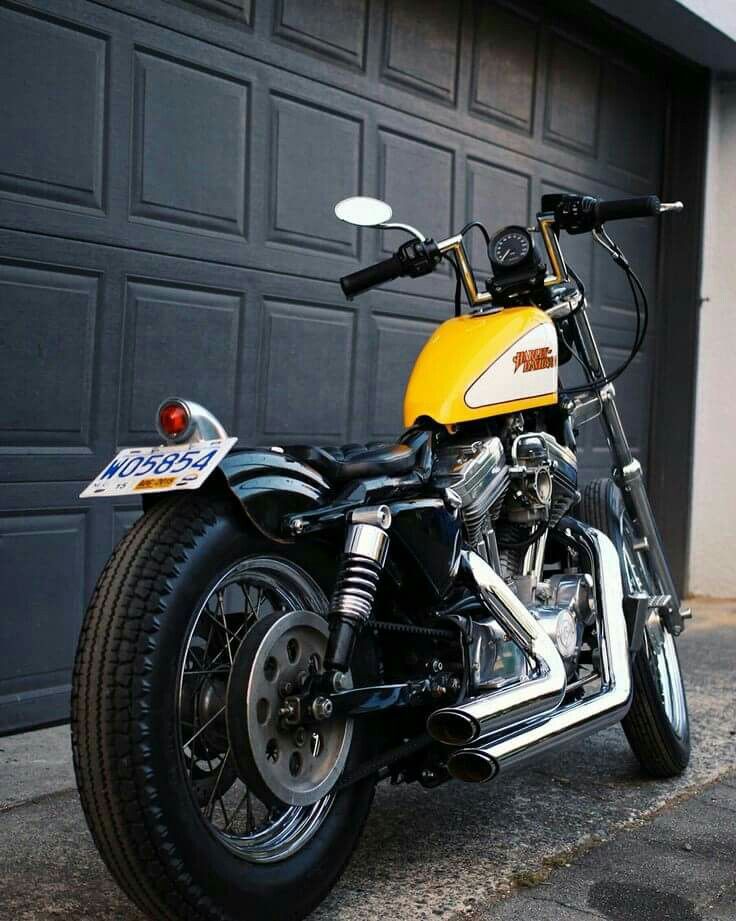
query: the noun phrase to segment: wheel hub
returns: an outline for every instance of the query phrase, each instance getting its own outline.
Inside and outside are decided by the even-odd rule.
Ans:
[[[235,656],[227,692],[227,725],[236,767],[241,778],[262,800],[273,804],[310,805],[327,795],[338,781],[349,752],[354,723],[349,719],[326,719],[316,724],[294,725],[287,721],[285,698],[298,690],[307,674],[321,666],[328,639],[328,625],[323,617],[308,611],[295,611],[286,614],[276,612],[260,621],[247,635]]]
[[[226,751],[228,742],[225,720],[221,715],[218,719],[226,700],[226,683],[218,679],[211,680],[207,679],[198,695],[197,706],[199,725],[208,727],[201,736],[204,743],[208,749],[219,754]]]

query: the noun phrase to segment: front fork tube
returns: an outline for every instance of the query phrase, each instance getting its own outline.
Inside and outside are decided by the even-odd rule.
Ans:
[[[326,671],[338,679],[349,670],[359,632],[372,615],[377,588],[386,559],[389,545],[388,530],[391,524],[391,513],[387,505],[356,510],[349,516],[344,552],[330,607],[330,632],[325,659]]]
[[[663,545],[647,493],[641,464],[632,454],[615,400],[615,390],[612,384],[607,384],[599,392],[603,427],[614,462],[613,477],[622,492],[627,510],[632,518],[641,540],[636,548],[637,552],[648,554],[651,568],[662,596],[662,612],[670,632],[678,636],[684,628],[683,615],[688,616],[689,612],[681,610],[681,602],[666,557]],[[577,335],[588,365],[596,371],[596,376],[604,376],[605,372],[600,354],[586,310],[582,308],[575,316]]]

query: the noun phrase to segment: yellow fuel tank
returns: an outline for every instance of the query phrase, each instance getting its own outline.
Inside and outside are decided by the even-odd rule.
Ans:
[[[428,417],[441,424],[450,425],[557,403],[558,382],[558,340],[554,323],[544,312],[535,307],[506,308],[496,313],[469,315],[453,318],[442,324],[427,341],[417,359],[409,379],[404,400],[404,424],[409,427],[422,417]]]

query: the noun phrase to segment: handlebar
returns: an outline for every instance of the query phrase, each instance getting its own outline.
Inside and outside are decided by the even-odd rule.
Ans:
[[[403,264],[397,254],[387,259],[366,267],[340,278],[340,285],[346,297],[350,299],[368,290],[373,287],[400,277],[404,274]]]
[[[558,230],[563,229],[572,235],[593,231],[610,221],[654,216],[667,211],[682,211],[682,202],[664,203],[655,195],[616,200],[603,200],[596,197],[561,194],[550,194],[542,197],[542,213],[538,215],[538,222],[554,274],[545,281],[546,285],[566,280],[567,274],[559,247]],[[492,294],[478,292],[463,244],[463,233],[439,242],[415,238],[407,241],[390,257],[342,277],[340,283],[345,296],[350,299],[378,285],[406,276],[415,278],[431,273],[440,263],[444,255],[454,254],[458,270],[472,307],[492,302]]]
[[[542,212],[552,213],[558,226],[573,235],[592,231],[610,221],[649,217],[655,216],[666,211],[678,211],[683,210],[682,202],[662,203],[658,197],[653,195],[617,200],[603,200],[593,196],[584,196],[560,194],[544,195],[542,201]]]
[[[434,270],[442,259],[442,251],[433,240],[412,239],[406,242],[389,258],[342,277],[339,282],[346,297],[350,299],[376,286],[403,276],[418,277],[428,274]]]
[[[658,214],[661,204],[660,199],[655,195],[617,200],[598,200],[594,207],[595,219],[597,224],[602,224],[608,221],[654,216]]]

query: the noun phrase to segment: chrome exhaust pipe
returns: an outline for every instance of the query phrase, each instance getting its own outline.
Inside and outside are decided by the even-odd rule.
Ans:
[[[431,714],[427,723],[427,731],[437,741],[451,745],[466,745],[482,737],[532,719],[551,715],[561,705],[566,689],[566,668],[554,644],[538,621],[497,573],[478,555],[471,551],[463,551],[463,562],[485,605],[509,635],[534,663],[533,675],[507,687],[490,692],[457,706],[438,709]]]
[[[596,563],[599,598],[599,633],[601,649],[601,690],[594,696],[562,708],[545,719],[540,719],[509,733],[498,733],[489,741],[481,741],[478,747],[459,749],[448,758],[448,770],[453,777],[470,782],[488,782],[501,771],[520,766],[525,762],[591,733],[619,722],[626,714],[630,705],[632,688],[628,636],[623,611],[623,595],[618,555],[610,539],[601,532],[570,519],[565,525],[588,545]]]

